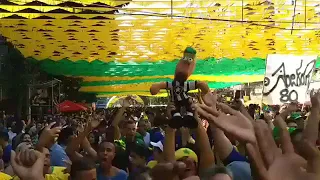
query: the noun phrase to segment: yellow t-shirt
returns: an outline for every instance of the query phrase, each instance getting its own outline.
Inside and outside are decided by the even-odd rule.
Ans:
[[[0,172],[0,179],[3,180],[11,180],[12,177],[11,176],[6,174],[2,172]]]
[[[46,174],[45,179],[48,180],[68,180],[69,178],[69,174],[65,174],[63,171],[67,168],[63,167],[53,166],[52,169],[53,169],[51,174]],[[17,176],[15,176],[11,179],[14,180],[19,180],[21,179]],[[0,179],[2,180],[1,177]]]
[[[51,174],[46,174],[46,175],[45,179],[48,180],[57,180],[55,179],[64,180],[68,180],[69,178],[69,174],[65,174],[63,171],[67,168],[63,167],[56,166],[52,167],[53,169],[53,170]]]

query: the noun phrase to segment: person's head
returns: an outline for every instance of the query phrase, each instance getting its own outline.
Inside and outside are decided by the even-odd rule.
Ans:
[[[188,148],[179,148],[175,153],[175,160],[183,162],[186,166],[185,171],[180,174],[179,175],[181,179],[187,178],[188,177],[197,175],[197,168],[198,158],[195,152]]]
[[[146,134],[147,130],[147,123],[149,123],[145,120],[140,120],[138,123],[138,129],[137,129],[140,134],[144,136]]]
[[[225,167],[217,166],[216,167],[210,168],[201,173],[200,178],[201,176],[201,180],[231,180],[233,179],[232,172]]]
[[[43,124],[44,123],[38,122],[37,121],[36,126],[37,131],[39,131],[44,127]]]
[[[57,140],[58,144],[62,145],[66,145],[71,141],[74,136],[74,132],[73,128],[69,127],[65,127],[67,128],[63,128],[61,131]]]
[[[22,134],[21,138],[21,142],[25,142],[29,143],[33,142],[31,140],[31,136],[27,133],[23,133],[25,134]]]
[[[47,174],[50,173],[50,166],[51,168],[50,163],[51,163],[50,158],[50,154],[49,149],[45,148],[43,148],[39,151],[41,151],[41,153],[43,153],[45,158],[44,161],[43,174]]]
[[[153,156],[155,160],[159,161],[163,160],[163,143],[160,141],[159,141],[155,143],[153,142],[149,143],[153,146]]]
[[[148,148],[144,145],[140,144],[136,144],[130,154],[130,160],[134,167],[143,167],[145,166],[147,161],[147,157],[149,157],[149,153],[150,153]]]
[[[90,143],[91,144],[98,144],[99,140],[98,136],[97,138],[94,132],[90,132],[88,136],[88,140]]]
[[[129,121],[127,122],[126,123],[126,127],[125,125],[126,129],[126,137],[135,137],[137,128],[135,122],[133,121]]]
[[[4,145],[5,147],[7,143],[8,143],[9,139],[9,134],[8,133],[3,131],[4,132],[0,132],[0,144],[4,149]]]
[[[152,125],[150,121],[146,120],[146,127],[147,131],[151,129],[152,127]]]
[[[71,175],[71,180],[96,180],[96,169],[95,164],[91,159],[85,158],[83,157],[73,162],[71,168],[70,177]]]
[[[31,143],[25,142],[23,142],[19,144],[15,150],[17,152],[21,152],[27,149],[33,149],[33,145]]]
[[[98,148],[98,156],[101,162],[100,161],[102,168],[110,168],[112,166],[112,162],[114,158],[116,153],[115,149],[115,145],[113,143],[104,141],[105,142],[100,143],[99,147]]]

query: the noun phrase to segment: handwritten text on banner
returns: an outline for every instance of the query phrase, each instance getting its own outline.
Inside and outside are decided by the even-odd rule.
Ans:
[[[275,54],[271,55],[268,55],[267,59],[266,72],[264,81],[263,100],[264,104],[279,104],[288,103],[296,101],[303,103],[307,101],[306,94],[310,85],[313,69],[314,71],[317,56],[306,56],[284,55],[280,55]]]

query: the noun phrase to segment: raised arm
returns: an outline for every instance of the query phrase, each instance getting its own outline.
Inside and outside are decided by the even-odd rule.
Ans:
[[[203,170],[212,167],[215,163],[214,153],[213,152],[210,145],[208,137],[206,131],[202,125],[201,121],[199,118],[197,113],[196,112],[195,118],[197,118],[198,124],[198,126],[196,130],[196,140],[198,148],[200,152],[198,153],[200,154],[199,157],[200,158],[199,163],[199,169]]]
[[[152,84],[152,86],[150,88],[150,93],[153,95],[155,95],[159,93],[161,89],[167,89],[167,82],[159,82],[161,83]]]
[[[71,161],[75,161],[80,158],[82,158],[82,155],[78,152],[80,148],[80,146],[86,137],[91,131],[92,130],[91,123],[89,122],[85,124],[85,128],[84,126],[82,133],[81,131],[78,136],[73,139],[72,140],[67,146],[66,148],[66,152],[69,157],[70,157]]]
[[[163,152],[164,154],[164,158],[166,162],[174,162],[175,160],[175,136],[176,130],[171,128],[169,126],[165,128],[165,132],[164,145],[163,149],[164,148]],[[171,120],[171,113],[170,113],[175,107],[174,105],[169,103],[167,107],[167,115]]]
[[[320,112],[320,91],[319,91],[315,93],[312,91],[310,96],[312,105],[311,110],[311,114],[309,115],[305,129],[303,132],[303,137],[308,140],[313,144],[316,144],[319,134],[319,130]]]
[[[117,114],[116,114],[114,119],[113,120],[111,125],[114,127],[114,138],[115,140],[119,140],[121,138],[120,127],[119,129],[119,124],[123,117],[123,115],[127,107],[131,106],[130,105],[129,101],[130,97],[126,97],[128,98],[125,98],[122,106],[117,112]]]

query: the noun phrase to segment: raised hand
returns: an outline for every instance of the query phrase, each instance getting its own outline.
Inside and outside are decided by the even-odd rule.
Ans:
[[[310,94],[310,98],[312,106],[312,107],[319,108],[320,108],[320,88],[318,91],[312,90]]]
[[[252,146],[248,148],[249,155],[255,160],[254,164],[259,173],[260,179],[267,180],[281,180],[285,179],[292,180],[315,180],[320,178],[320,153],[315,146],[308,142],[304,141],[300,144],[303,148],[301,149],[303,157],[302,157],[295,153],[290,137],[289,132],[285,129],[281,129],[280,137],[281,149],[277,148],[277,146],[272,136],[271,131],[264,121],[257,121],[254,126],[255,129],[258,147],[258,150],[253,150]],[[262,161],[257,160],[257,155],[261,153]]]
[[[210,107],[216,108],[217,98],[217,96],[216,91],[215,91],[211,93],[210,91],[205,94],[202,94],[202,99],[204,102],[204,104]]]
[[[11,164],[14,171],[19,177],[21,179],[43,180],[45,179],[43,175],[44,159],[45,158],[43,154],[35,150],[27,149],[22,152],[20,152],[17,154],[13,151],[11,151]]]
[[[48,126],[44,128],[39,139],[39,143],[38,143],[40,146],[50,148],[49,146],[53,144],[51,143],[55,140],[54,139],[58,137],[60,132],[61,132],[62,127],[57,127],[51,128],[57,123],[55,122],[52,123],[48,125]]]
[[[104,119],[102,116],[95,115],[94,117],[89,120],[91,120],[90,123],[91,121],[91,126],[93,129],[98,127],[100,124]]]
[[[247,118],[240,112],[233,109],[227,105],[222,103],[217,104],[218,108],[223,112],[219,112],[214,108],[209,107],[205,105],[199,105],[198,111],[199,115],[206,118],[209,122],[214,124],[222,130],[235,136],[238,140],[246,142],[250,142],[255,143],[255,138],[253,126],[250,120]]]

